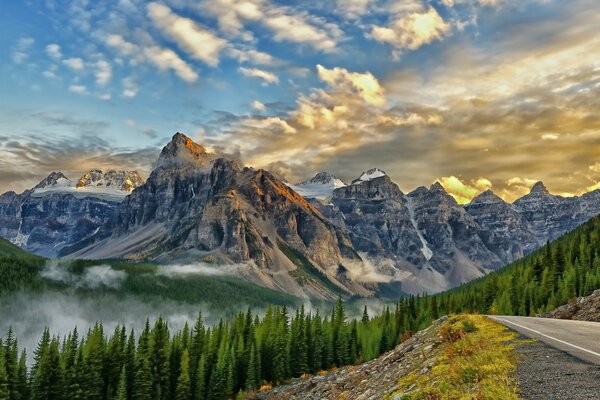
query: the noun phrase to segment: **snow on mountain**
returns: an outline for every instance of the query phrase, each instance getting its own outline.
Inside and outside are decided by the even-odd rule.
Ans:
[[[144,181],[136,171],[116,171],[112,170],[105,173],[101,170],[95,169],[84,174],[81,178],[76,181],[67,179],[62,173],[53,172],[46,178],[33,188],[31,195],[37,197],[52,193],[71,194],[77,197],[96,197],[112,201],[120,201],[134,189],[142,185]]]
[[[311,179],[294,185],[285,183],[304,198],[314,198],[322,201],[326,201],[330,199],[335,189],[346,186],[346,185],[343,181],[331,174],[326,172],[319,172]]]
[[[387,175],[384,171],[378,168],[374,168],[362,173],[360,177],[352,182],[352,184],[357,184],[375,179],[376,178],[382,177]]]

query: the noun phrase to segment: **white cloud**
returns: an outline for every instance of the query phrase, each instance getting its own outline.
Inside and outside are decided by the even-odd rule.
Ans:
[[[328,69],[320,65],[316,66],[319,78],[334,88],[344,88],[351,87],[354,91],[358,92],[366,103],[379,107],[384,106],[386,102],[383,89],[378,80],[369,72],[362,73],[350,72],[346,69],[338,67]]]
[[[148,59],[162,70],[173,69],[180,78],[188,82],[195,82],[198,78],[198,74],[171,49],[161,48],[157,46],[154,46],[144,49],[144,54]]]
[[[103,60],[98,60],[95,65],[96,69],[95,75],[96,79],[96,83],[100,86],[104,86],[111,80],[112,76],[112,67],[107,61]]]
[[[34,43],[36,41],[32,38],[29,37],[19,38],[13,50],[12,55],[12,59],[15,64],[20,64],[24,62],[29,56],[28,52]]]
[[[254,68],[248,68],[240,67],[239,70],[244,76],[250,77],[254,77],[259,78],[263,80],[265,84],[270,84],[280,82],[278,76],[270,72]]]
[[[62,58],[62,56],[61,47],[57,44],[52,43],[54,44],[48,44],[46,47],[46,51],[47,55],[54,59],[58,60]]]
[[[98,97],[100,100],[107,101],[111,100],[112,97],[110,93],[105,93],[98,96]]]
[[[542,137],[543,140],[557,140],[559,137],[559,135],[554,133],[545,133],[547,134],[543,134]]]
[[[132,98],[136,96],[139,90],[139,88],[135,81],[134,82],[133,78],[129,77],[130,78],[124,78],[122,81],[123,86],[123,90],[122,94],[123,96],[128,98]]]
[[[62,61],[66,66],[75,71],[81,71],[84,69],[85,65],[82,59],[80,58],[67,58],[69,59],[65,59]]]
[[[226,41],[218,37],[211,32],[199,26],[191,19],[179,16],[173,13],[169,7],[153,2],[147,5],[148,14],[155,24],[180,46],[184,50],[192,57],[213,66],[218,65],[220,52],[226,46]]]
[[[153,45],[142,47],[127,41],[121,35],[108,35],[105,42],[111,47],[115,48],[118,52],[125,56],[133,57],[136,62],[147,62],[153,64],[161,70],[166,70],[171,69],[182,79],[188,82],[195,82],[198,78],[198,74],[193,70],[191,66],[178,56],[173,50]]]
[[[309,45],[316,49],[326,51],[334,51],[337,40],[341,33],[337,25],[330,21],[326,21],[303,12],[298,12],[290,7],[280,6],[265,0],[209,0],[202,3],[202,8],[217,18],[220,29],[231,35],[240,36],[247,41],[253,40],[253,33],[244,29],[244,22],[249,21],[258,23],[266,27],[274,33],[273,40],[278,41],[284,41]]]
[[[412,12],[401,15],[388,26],[373,26],[371,33],[371,37],[380,42],[388,43],[399,49],[406,49],[415,50],[436,40],[440,40],[450,33],[451,28],[431,5],[427,11],[422,11]]]
[[[251,103],[251,107],[255,110],[259,111],[263,111],[266,109],[265,105],[261,102],[257,100],[255,100]]]
[[[352,19],[367,13],[368,8],[375,0],[337,0],[337,5],[339,10],[345,18]]]
[[[68,90],[73,93],[79,94],[83,95],[88,93],[86,86],[82,85],[70,85]]]
[[[231,48],[227,51],[229,55],[241,63],[247,63],[259,65],[273,65],[275,62],[275,60],[270,54],[253,49],[243,49]]]

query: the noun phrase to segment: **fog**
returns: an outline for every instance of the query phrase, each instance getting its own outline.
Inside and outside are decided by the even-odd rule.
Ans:
[[[65,263],[49,262],[39,274],[46,279],[66,285],[64,289],[48,289],[42,292],[22,291],[9,294],[0,298],[0,337],[4,337],[11,326],[18,339],[20,348],[26,347],[29,364],[32,360],[31,355],[45,327],[49,328],[51,334],[63,338],[76,327],[80,333],[84,333],[97,322],[102,322],[106,334],[111,334],[117,325],[125,325],[129,331],[133,328],[138,335],[148,318],[152,323],[160,316],[166,319],[171,332],[180,330],[186,322],[193,324],[201,311],[205,325],[215,325],[220,318],[228,319],[237,312],[247,310],[248,304],[238,304],[228,307],[218,306],[209,303],[191,304],[166,298],[158,295],[139,297],[125,293],[120,287],[128,276],[126,271],[114,269],[109,265],[100,265],[87,267],[80,273],[72,273]],[[244,265],[215,266],[203,263],[181,265],[168,265],[158,266],[154,274],[174,279],[183,279],[190,275],[235,275]],[[347,307],[348,318],[360,318],[365,304],[371,316],[379,314],[384,306],[379,300],[364,300],[352,301]],[[332,304],[324,301],[313,301],[306,298],[298,301],[298,305],[303,303],[306,311],[314,311],[318,308],[322,316],[329,316]],[[253,308],[253,312],[261,317],[264,313],[265,307]]]

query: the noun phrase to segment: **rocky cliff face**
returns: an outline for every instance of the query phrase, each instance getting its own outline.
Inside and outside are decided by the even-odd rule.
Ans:
[[[583,214],[581,198],[576,197],[566,198],[550,194],[542,182],[537,182],[532,188],[530,193],[517,200],[513,204],[513,208],[529,223],[537,241],[542,243],[546,241],[555,239],[564,233],[571,230],[593,216],[588,213]]]
[[[95,237],[64,252],[74,251],[73,256],[89,258],[123,257],[138,258],[159,258],[165,260],[198,259],[247,264],[247,277],[270,287],[278,288],[297,295],[307,293],[320,297],[332,297],[340,293],[355,293],[368,294],[367,290],[346,279],[342,265],[349,262],[360,262],[345,233],[325,219],[312,205],[267,171],[242,167],[234,161],[214,156],[179,132],[162,151],[155,169],[145,183],[125,199],[111,221],[101,228]]]
[[[469,204],[464,207],[466,211],[478,225],[478,234],[487,248],[495,254],[505,265],[525,255],[538,248],[540,244],[529,223],[518,211],[491,191],[487,190],[472,200]]]
[[[20,194],[8,192],[0,196],[0,235],[28,251],[47,257],[56,257],[63,248],[78,242],[94,233],[114,215],[118,205],[134,186],[138,186],[142,180],[136,172],[126,172],[118,173],[108,172],[109,176],[116,174],[112,181],[115,187],[86,187],[77,188],[77,182],[68,180],[61,172],[53,172],[32,189]],[[89,176],[93,171],[83,176]]]

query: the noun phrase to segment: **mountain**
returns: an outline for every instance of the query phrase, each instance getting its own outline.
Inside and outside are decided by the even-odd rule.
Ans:
[[[346,186],[344,182],[332,174],[325,172],[319,172],[314,177],[309,180],[292,185],[293,184],[288,184],[289,187],[306,199],[316,199],[322,201],[326,201],[330,200],[334,190],[338,188]]]
[[[56,257],[62,248],[78,242],[94,233],[112,217],[119,203],[135,188],[142,184],[143,180],[136,171],[111,171],[104,173],[98,170],[92,170],[73,182],[60,172],[53,172],[32,188],[20,194],[9,192],[0,195],[0,235],[26,250],[42,256]]]
[[[512,206],[488,189],[476,197],[463,208],[479,226],[478,233],[486,247],[496,254],[503,264],[509,263],[529,253],[537,248],[543,243],[539,239],[544,239],[547,235],[536,235],[528,220]]]
[[[361,262],[345,233],[326,219],[312,205],[269,172],[240,166],[237,162],[211,154],[183,134],[177,133],[161,152],[155,168],[146,182],[126,197],[111,220],[100,228],[96,235],[75,245],[64,249],[62,254],[80,258],[100,258],[121,257],[137,259],[148,258],[167,262],[176,261],[202,260],[220,263],[244,264],[243,273],[252,281],[296,295],[307,294],[318,297],[336,297],[339,293],[367,295],[371,292],[347,277],[352,265]]]
[[[376,168],[365,171],[348,185],[328,172],[320,172],[310,179],[293,185],[265,170],[244,167],[236,161],[212,153],[183,134],[177,133],[161,151],[154,169],[145,183],[136,172],[92,170],[73,182],[59,172],[54,172],[31,189],[19,194],[8,192],[0,196],[0,235],[23,248],[42,256],[97,259],[121,257],[134,260],[147,259],[165,263],[203,261],[218,264],[237,264],[243,276],[253,282],[295,295],[331,298],[339,295],[378,295],[396,297],[403,293],[439,292],[482,276],[528,254],[600,213],[600,190],[569,198],[552,195],[540,181],[530,192],[510,205],[491,191],[483,192],[467,205],[460,205],[437,183],[404,194],[383,170]]]

